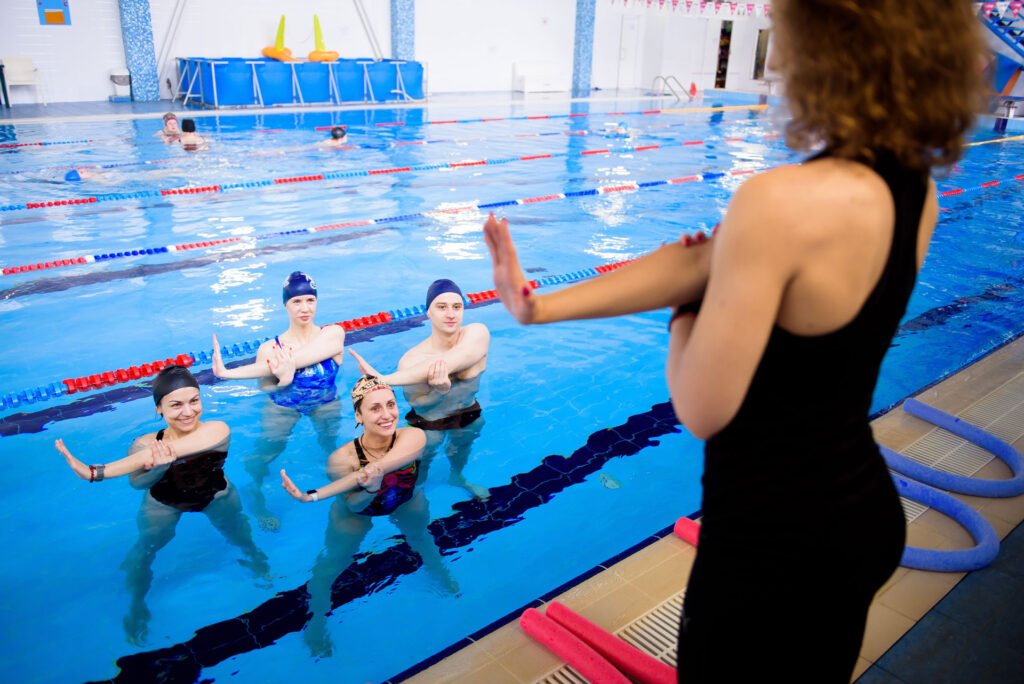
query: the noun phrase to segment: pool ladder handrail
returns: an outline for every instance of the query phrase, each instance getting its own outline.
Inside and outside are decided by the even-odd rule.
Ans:
[[[652,83],[651,91],[662,95],[666,94],[664,90],[668,90],[675,98],[676,101],[681,101],[686,94],[686,90],[676,77],[672,75],[664,76],[660,75],[655,77]],[[657,87],[659,80],[665,85],[662,91],[658,91]],[[673,87],[672,82],[678,85],[678,91]]]

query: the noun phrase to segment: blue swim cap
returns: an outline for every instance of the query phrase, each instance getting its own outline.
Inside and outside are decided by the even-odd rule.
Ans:
[[[81,181],[82,179],[80,173],[76,169],[72,169],[65,174],[64,179],[67,181]]]
[[[465,303],[465,298],[459,287],[452,281],[448,279],[437,279],[428,288],[426,299],[426,308],[428,309],[435,298],[442,294],[449,293],[454,293],[459,295]]]
[[[287,303],[291,298],[299,296],[308,295],[317,296],[317,290],[315,282],[311,277],[304,273],[297,271],[289,275],[285,280],[283,284],[283,303]]]

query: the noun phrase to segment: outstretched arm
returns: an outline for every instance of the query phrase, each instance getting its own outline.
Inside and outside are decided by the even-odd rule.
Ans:
[[[269,342],[261,346],[254,363],[227,369],[224,363],[216,335],[214,335],[213,372],[217,378],[228,379],[277,378],[278,385],[283,386],[290,384],[295,369],[305,368],[334,357],[340,364],[344,348],[345,330],[339,325],[329,325],[324,327],[314,339],[297,351],[285,350],[275,343]]]
[[[678,305],[697,300],[703,293],[709,276],[712,241],[686,236],[678,242],[666,245],[614,271],[549,294],[539,295],[532,292],[521,268],[506,218],[499,221],[491,214],[484,227],[485,240],[491,253],[495,284],[502,301],[513,316],[522,324],[552,323],[557,321],[611,317]]]
[[[60,438],[55,441],[55,447],[64,457],[70,467],[80,478],[91,481],[96,481],[127,475],[140,470],[148,470],[171,463],[177,459],[208,450],[229,438],[230,430],[225,423],[218,421],[210,421],[204,423],[191,433],[172,442],[153,440],[143,448],[135,448],[125,457],[109,463],[96,465],[87,465],[73,455]]]
[[[452,374],[460,372],[475,365],[488,353],[490,338],[490,334],[485,325],[477,323],[466,326],[461,330],[462,337],[453,348],[436,357],[402,367],[389,374],[381,374],[355,351],[350,349],[349,352],[359,363],[360,372],[379,377],[391,386],[404,386],[430,383],[432,387],[438,382],[436,368],[445,368],[447,372]]]
[[[362,488],[358,500],[348,502],[350,507],[357,511],[366,507],[379,490],[383,476],[390,472],[403,468],[421,456],[426,441],[424,432],[417,428],[400,428],[394,447],[384,457],[362,469],[354,471],[326,485],[306,493],[301,492],[288,477],[285,470],[281,469],[282,485],[291,496],[301,502],[311,502],[349,492]]]

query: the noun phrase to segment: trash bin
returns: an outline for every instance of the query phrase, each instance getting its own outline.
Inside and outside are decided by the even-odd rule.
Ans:
[[[110,80],[113,85],[114,92],[111,99],[130,99],[131,93],[131,83],[129,70],[124,68],[112,69],[110,72]]]

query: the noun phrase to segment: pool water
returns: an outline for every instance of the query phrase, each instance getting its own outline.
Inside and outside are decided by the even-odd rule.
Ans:
[[[464,320],[487,324],[493,339],[479,396],[485,422],[468,452],[465,479],[491,491],[483,502],[451,483],[447,456],[437,454],[423,486],[441,566],[416,554],[392,522],[378,518],[350,564],[325,551],[345,542],[328,524],[329,504],[299,505],[278,487],[277,470],[285,467],[302,490],[325,483],[325,453],[309,420],[301,420],[259,490],[279,529],[257,525],[253,476],[245,463],[260,448],[262,396],[251,381],[213,381],[208,365],[197,364],[206,418],[226,421],[234,430],[225,472],[239,492],[255,545],[267,556],[270,571],[256,575],[204,515],[183,515],[173,540],[156,554],[145,604],[151,616],[144,640],[133,644],[123,623],[130,604],[123,562],[138,538],[136,518],[142,494],[121,480],[91,486],[74,477],[51,445],[58,436],[87,463],[119,459],[135,436],[160,428],[145,381],[6,408],[0,416],[0,453],[9,484],[0,529],[5,616],[0,679],[39,680],[314,681],[386,681],[661,531],[700,506],[701,444],[674,423],[663,378],[667,312],[522,329],[495,302],[470,306]],[[688,230],[711,230],[746,173],[797,160],[777,136],[779,114],[744,96],[721,94],[690,112],[646,113],[665,102],[538,104],[201,117],[197,128],[212,139],[211,150],[193,156],[156,141],[157,120],[0,126],[0,143],[95,141],[0,148],[0,207],[95,196],[89,205],[0,212],[0,267],[232,238],[230,243],[0,276],[0,330],[9,350],[0,364],[0,395],[210,348],[212,333],[228,346],[273,337],[288,326],[279,301],[280,283],[291,270],[305,270],[318,281],[320,324],[422,305],[426,286],[437,277],[453,278],[468,293],[491,289],[490,266],[480,229],[488,209],[465,207],[694,176],[700,180],[496,207],[510,221],[524,266],[534,278],[566,274],[638,256]],[[1015,337],[1024,330],[1024,201],[1015,183],[977,190],[983,182],[1020,175],[1018,141],[977,145],[938,187],[970,189],[944,198],[933,246],[876,391],[874,410],[884,409]],[[392,369],[402,353],[430,334],[422,316],[351,332],[347,343],[379,368]],[[351,149],[328,150],[311,146],[336,122],[349,125]],[[323,622],[309,620],[310,590],[321,603],[329,584],[333,609]],[[355,437],[351,408],[343,408],[339,440]],[[68,168],[87,168],[97,174],[75,184],[62,181]],[[165,196],[159,190],[213,186],[221,192]],[[272,179],[320,174],[325,180],[275,184]],[[338,385],[347,390],[358,376],[349,361]],[[363,224],[313,233],[295,230],[341,223]],[[979,127],[972,140],[985,143],[995,135]],[[619,121],[628,125],[627,138],[609,133]]]

